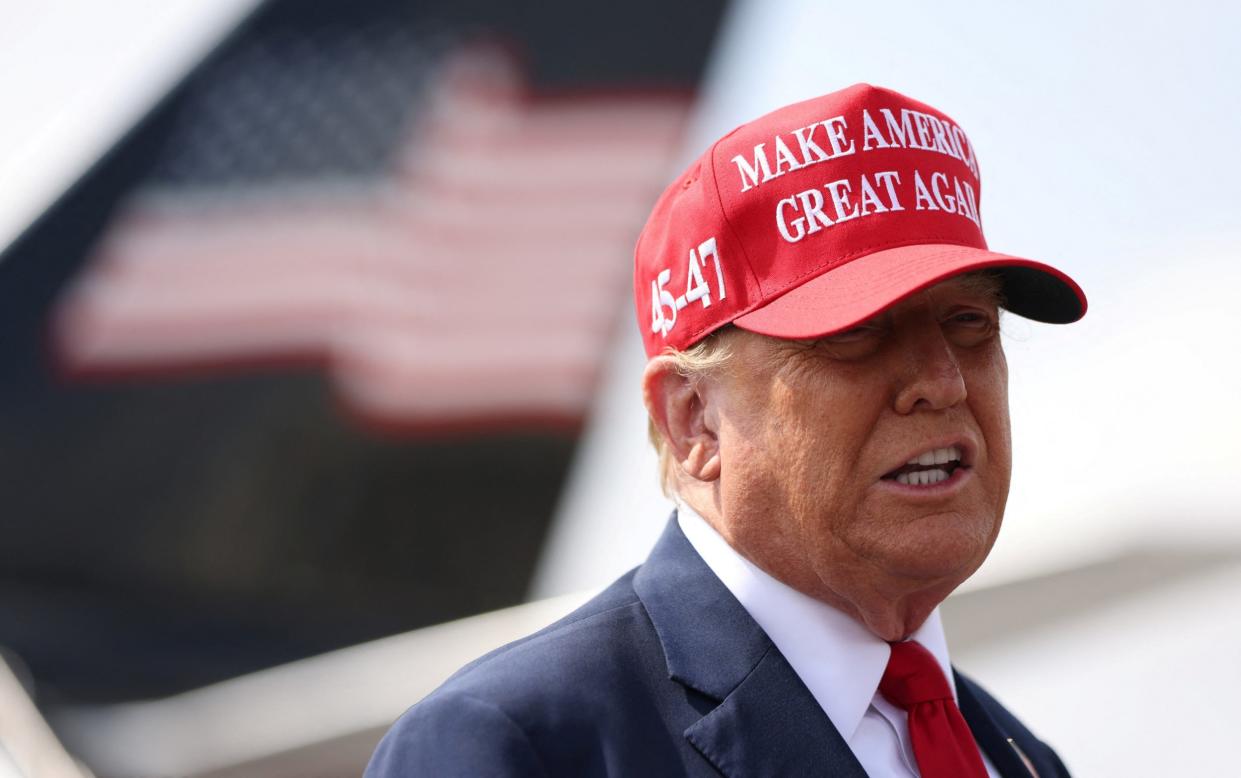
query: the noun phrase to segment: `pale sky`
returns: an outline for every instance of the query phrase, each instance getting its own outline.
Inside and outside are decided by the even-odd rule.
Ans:
[[[257,0],[47,0],[0,0],[0,155],[0,251],[5,248],[188,71],[255,5]]]

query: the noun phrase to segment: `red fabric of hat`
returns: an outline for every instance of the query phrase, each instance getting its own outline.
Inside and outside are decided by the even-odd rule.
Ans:
[[[1039,321],[1063,323],[1079,320],[1087,308],[1084,294],[1071,277],[1045,264],[989,251],[981,228],[978,165],[971,142],[955,122],[935,109],[893,91],[862,84],[775,111],[742,126],[720,139],[661,195],[640,237],[635,254],[635,300],[646,351],[650,357],[668,348],[684,350],[727,322],[762,334],[792,338],[821,336],[853,326],[910,294],[960,273],[992,268],[1001,278],[1008,310]]]

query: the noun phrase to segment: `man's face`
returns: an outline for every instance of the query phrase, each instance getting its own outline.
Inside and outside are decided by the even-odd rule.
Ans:
[[[916,294],[848,332],[814,341],[788,341],[742,332],[734,334],[735,362],[705,387],[714,401],[721,470],[718,495],[721,530],[735,547],[773,575],[810,594],[837,603],[855,603],[859,597],[896,597],[921,585],[954,588],[982,563],[998,533],[1008,490],[1011,466],[1006,363],[1000,342],[994,288],[987,279],[969,276],[949,280]]]

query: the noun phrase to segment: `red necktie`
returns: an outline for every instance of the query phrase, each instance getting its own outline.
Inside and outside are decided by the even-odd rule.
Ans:
[[[922,778],[987,778],[987,773],[977,746],[970,731],[955,702],[950,688],[938,663],[931,653],[916,641],[891,643],[891,655],[879,688],[886,699],[907,711],[909,731],[915,756]]]

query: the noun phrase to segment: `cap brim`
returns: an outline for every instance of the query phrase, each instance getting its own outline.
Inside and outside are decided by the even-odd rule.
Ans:
[[[1003,282],[1004,308],[1016,314],[1041,322],[1070,323],[1083,317],[1088,303],[1080,286],[1067,275],[1046,264],[976,248],[949,244],[917,244],[883,250],[861,257],[822,274],[776,298],[763,307],[739,316],[733,323],[746,330],[777,337],[800,338],[823,336],[854,326],[913,293],[951,277],[976,270],[994,270]]]

